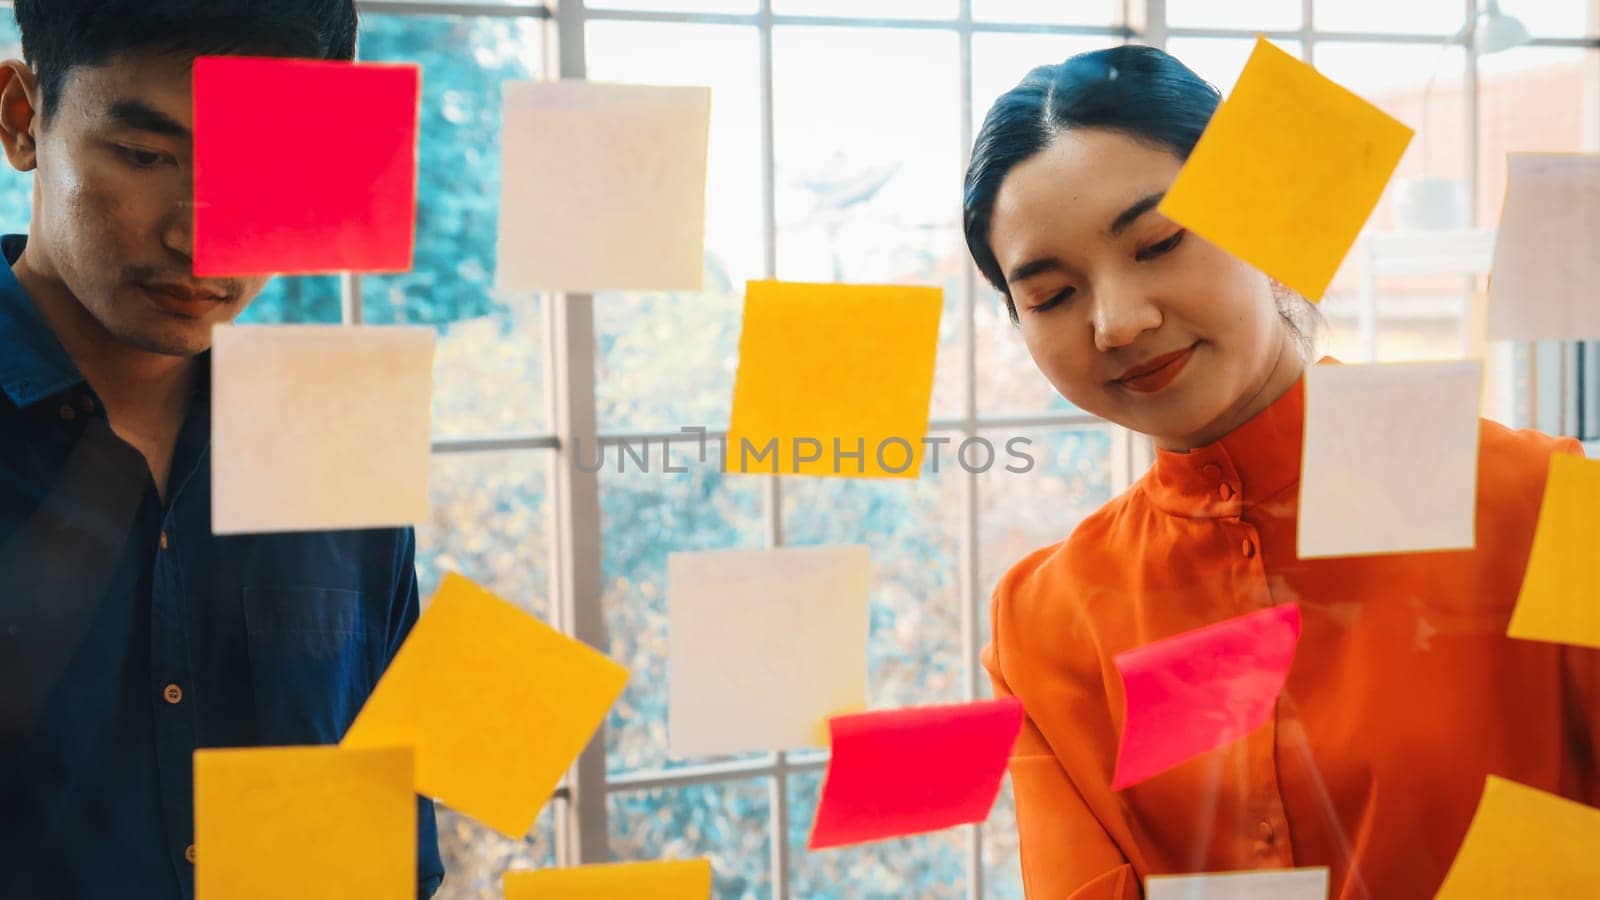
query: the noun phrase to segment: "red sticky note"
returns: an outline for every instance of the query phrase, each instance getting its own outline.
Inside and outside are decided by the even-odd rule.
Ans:
[[[416,213],[416,177],[420,74],[417,66],[221,56],[196,59],[193,76],[195,197],[194,274],[215,277],[281,273],[398,272],[411,269]]]
[[[984,820],[992,808],[1013,747],[1022,727],[1023,711],[1020,702],[1010,697],[997,700],[861,713],[829,719],[832,751],[808,848],[814,850],[921,833]]]
[[[1287,677],[1301,632],[1301,616],[1297,604],[1284,604],[1198,629],[1115,655],[1114,663],[1121,677],[1125,702],[1124,724],[1112,787],[1119,791],[1244,736],[1268,720]]]

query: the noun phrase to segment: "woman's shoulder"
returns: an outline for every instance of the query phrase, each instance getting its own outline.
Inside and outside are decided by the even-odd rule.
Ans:
[[[1097,594],[1068,589],[1070,585],[1083,583],[1089,573],[1102,580],[1109,567],[1127,563],[1129,555],[1118,550],[1125,544],[1124,535],[1139,531],[1136,520],[1150,513],[1147,499],[1137,483],[1079,522],[1065,538],[1032,551],[1011,566],[996,585],[993,599],[996,617],[1004,616],[1015,621],[1052,627],[1061,625],[1063,617],[1074,618],[1082,615],[1081,605]]]

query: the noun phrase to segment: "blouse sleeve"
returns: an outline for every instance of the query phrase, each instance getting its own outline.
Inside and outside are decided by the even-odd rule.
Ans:
[[[1132,867],[1087,805],[1031,718],[1026,719],[1009,767],[1015,799],[1023,881],[1027,900],[1140,900],[1138,881]],[[1014,696],[999,668],[997,648],[992,644],[984,650],[984,660],[998,697]]]

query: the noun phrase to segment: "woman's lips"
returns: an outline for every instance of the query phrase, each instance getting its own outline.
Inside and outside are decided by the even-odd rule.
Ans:
[[[1153,393],[1166,387],[1180,374],[1192,356],[1195,346],[1154,358],[1139,366],[1134,367],[1117,379],[1116,383],[1130,390],[1141,393]]]

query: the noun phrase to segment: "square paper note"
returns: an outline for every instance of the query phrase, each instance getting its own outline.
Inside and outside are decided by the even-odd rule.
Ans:
[[[345,747],[407,745],[416,747],[416,792],[436,798],[517,840],[524,836],[556,786],[600,724],[628,677],[628,671],[593,649],[558,632],[528,614],[455,574],[448,574],[342,741]]]
[[[506,900],[710,900],[712,885],[712,868],[708,859],[683,861],[632,862],[527,871],[507,871],[503,879]]]
[[[1600,508],[1600,462],[1566,454],[1552,456],[1545,491],[1521,590],[1508,629],[1509,637],[1586,646],[1600,649],[1600,554],[1594,553],[1594,511]]]
[[[869,550],[865,547],[805,547],[673,554],[669,556],[670,652],[670,733],[672,754],[677,757],[791,749],[814,745],[827,717],[866,707],[869,573]]]
[[[379,326],[217,326],[212,350],[213,532],[227,534],[405,526],[424,520],[428,511],[428,464],[434,332],[428,328]]]
[[[199,276],[356,271],[399,272],[411,269],[416,215],[416,182],[420,73],[417,66],[221,56],[199,58],[194,64],[194,185],[195,197],[194,272]]]
[[[1502,900],[1506,898],[1593,898],[1600,886],[1600,809],[1496,776],[1489,775],[1479,805],[1451,867],[1436,896],[1436,900]]]
[[[412,788],[412,751],[408,748],[343,749],[336,747],[284,747],[197,751],[194,755],[195,893],[197,900],[278,900],[288,894],[300,900],[343,900],[356,897],[377,900],[408,900],[416,895],[416,797]]]
[[[1329,871],[1325,866],[1277,871],[1252,871],[1180,876],[1153,876],[1146,879],[1146,900],[1327,900]]]
[[[1320,365],[1309,368],[1305,383],[1305,425],[1297,548],[1301,558],[1330,557],[1461,549],[1474,547],[1479,424],[1478,412],[1483,366],[1478,360],[1370,365]]]
[[[1319,299],[1378,201],[1412,134],[1412,130],[1263,39],[1259,40],[1234,90],[1218,109],[1158,210],[1314,301]]]
[[[1508,153],[1508,179],[1505,199],[1496,239],[1490,279],[1489,339],[1532,340],[1600,340],[1600,229],[1600,154],[1560,154]]]
[[[777,474],[918,477],[927,427],[943,294],[938,288],[790,283],[763,281],[748,284],[727,447],[727,471]]]
[[[699,290],[703,273],[705,187],[710,114],[709,88],[603,84],[571,81],[550,83],[511,82],[504,85],[503,173],[498,246],[498,287],[508,291]]]

